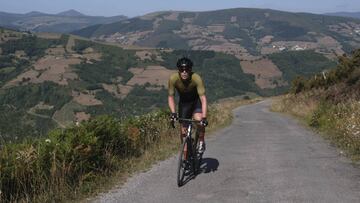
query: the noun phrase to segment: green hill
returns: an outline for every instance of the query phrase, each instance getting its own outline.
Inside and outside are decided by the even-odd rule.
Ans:
[[[83,36],[96,38],[100,40],[115,42],[126,45],[138,45],[152,47],[161,47],[179,49],[189,48],[199,50],[210,50],[219,51],[220,49],[217,45],[230,47],[226,50],[220,50],[237,56],[239,58],[247,60],[249,54],[253,56],[264,55],[286,49],[289,50],[296,49],[296,44],[303,49],[309,49],[331,54],[335,53],[341,55],[343,51],[348,52],[355,48],[360,46],[360,20],[352,18],[320,15],[305,13],[295,13],[264,9],[237,8],[231,9],[203,12],[180,12],[174,11],[154,13],[120,22],[88,28],[73,32],[75,34]]]
[[[347,17],[356,18],[360,19],[360,12],[337,12],[333,13],[325,13],[325,15],[336,16]]]
[[[75,36],[42,34],[34,35],[2,29],[0,33],[0,54],[0,106],[1,120],[0,131],[2,138],[6,140],[31,136],[45,135],[49,130],[55,127],[65,127],[92,117],[106,114],[121,118],[131,115],[140,115],[155,109],[167,107],[167,81],[170,74],[176,71],[175,64],[177,59],[183,56],[187,56],[194,60],[194,70],[202,75],[206,85],[207,95],[210,102],[223,98],[246,94],[250,92],[260,95],[272,95],[281,93],[287,90],[291,79],[299,75],[306,75],[319,72],[332,67],[334,63],[322,55],[311,51],[279,53],[252,61],[253,65],[261,66],[264,61],[275,67],[279,68],[280,75],[276,75],[270,79],[272,85],[268,87],[259,85],[259,77],[263,77],[261,71],[268,72],[266,68],[257,73],[249,72],[246,66],[252,63],[244,65],[240,59],[230,54],[220,52],[192,50],[148,49],[124,49],[120,47],[81,39]],[[269,79],[266,74],[263,79]]]
[[[47,32],[68,33],[79,29],[98,24],[104,24],[111,23],[123,20],[127,18],[126,16],[115,16],[111,17],[93,16],[87,16],[78,12],[74,10],[70,10],[56,14],[50,14],[38,12],[32,12],[24,14],[17,14],[2,12],[0,12],[0,26],[21,30],[31,31],[36,32]]]

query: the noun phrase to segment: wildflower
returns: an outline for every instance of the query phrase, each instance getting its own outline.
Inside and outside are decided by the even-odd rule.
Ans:
[[[50,139],[46,139],[45,142],[47,143],[51,143],[51,140]]]

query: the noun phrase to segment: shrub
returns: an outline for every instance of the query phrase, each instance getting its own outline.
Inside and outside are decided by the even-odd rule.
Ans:
[[[354,51],[352,56],[350,57],[343,56],[339,57],[337,67],[327,72],[322,74],[318,74],[311,78],[306,80],[307,79],[297,77],[292,81],[292,85],[291,92],[296,94],[302,91],[312,89],[323,88],[327,89],[331,86],[342,83],[346,83],[350,87],[357,84],[360,78],[360,48],[359,50]]]
[[[292,82],[291,88],[290,91],[291,92],[295,94],[297,94],[304,90],[305,88],[305,79],[303,77],[299,76],[295,78]]]
[[[49,199],[58,200],[63,199],[62,194],[69,193],[73,194],[81,185],[94,180],[97,175],[106,175],[122,167],[121,163],[126,159],[143,154],[148,148],[160,140],[162,136],[166,136],[166,132],[169,126],[167,124],[168,113],[164,111],[158,111],[146,115],[125,120],[116,119],[109,116],[101,116],[84,123],[77,127],[76,126],[63,130],[59,129],[51,131],[47,138],[38,139],[33,141],[28,140],[18,144],[5,144],[0,150],[0,201],[7,201],[32,200],[37,196],[45,193]]]

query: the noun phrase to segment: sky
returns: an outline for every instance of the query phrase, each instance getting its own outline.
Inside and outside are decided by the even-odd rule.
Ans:
[[[152,12],[170,10],[193,11],[202,11],[244,7],[251,8],[267,8],[286,11],[320,13],[345,11],[352,12],[360,12],[360,0],[0,0],[0,11],[15,13],[26,13],[32,11],[38,11],[53,14],[67,10],[74,9],[86,15],[107,16],[124,15],[131,17],[140,16]]]

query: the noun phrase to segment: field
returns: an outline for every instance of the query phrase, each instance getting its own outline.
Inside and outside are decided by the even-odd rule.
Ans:
[[[39,33],[36,33],[36,36],[40,38],[51,39],[60,39],[61,35],[62,34],[54,33],[50,33],[43,32]]]
[[[162,86],[166,88],[167,88],[168,80],[170,76],[170,75],[175,72],[173,70],[169,70],[164,67],[160,66],[149,66],[145,69],[132,69],[133,71],[134,77],[133,77],[128,81],[127,85],[133,86],[136,85],[144,85],[148,83],[152,85],[158,86]]]
[[[77,92],[73,91],[72,95],[75,102],[84,106],[91,106],[102,105],[103,103],[99,100],[95,98],[95,93],[94,93],[90,91],[86,92],[87,93]]]
[[[11,81],[5,85],[6,87],[18,85],[25,81],[28,83],[42,83],[45,81],[51,81],[60,85],[67,85],[69,80],[75,80],[78,76],[70,70],[70,65],[80,64],[81,60],[77,58],[66,58],[58,56],[46,56],[36,61],[33,67],[35,69],[31,69],[21,74]]]
[[[116,85],[104,84],[103,82],[102,86],[104,89],[105,90],[112,94],[113,96],[117,98],[122,99],[126,98],[126,96],[130,93],[133,88],[132,86],[118,84]]]
[[[255,82],[259,87],[263,89],[268,88],[274,88],[278,86],[282,86],[287,84],[286,82],[282,82],[282,73],[272,61],[268,59],[259,59],[261,60],[249,61],[241,61],[241,66],[244,72],[244,73],[248,73],[254,75],[255,77]]]
[[[80,105],[80,104],[73,100],[68,103],[64,105],[61,109],[55,112],[52,118],[63,127],[71,125],[78,121],[86,120],[88,115],[81,112],[79,111],[84,110],[84,106]],[[73,112],[76,111],[76,113]]]

